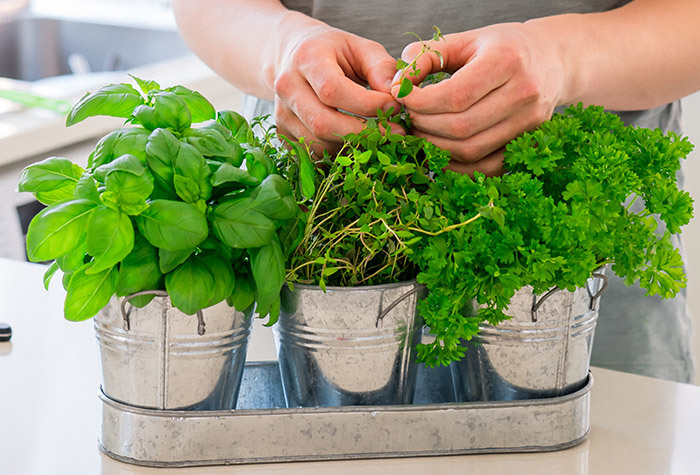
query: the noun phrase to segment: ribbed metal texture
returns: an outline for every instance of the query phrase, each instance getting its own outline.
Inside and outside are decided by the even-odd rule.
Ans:
[[[128,331],[120,307],[120,301],[115,298],[95,317],[95,329],[101,355],[103,375],[103,389],[110,398],[130,405],[156,409],[179,409],[184,408],[204,410],[231,409],[235,407],[253,317],[237,311],[223,302],[203,310],[204,335],[198,334],[199,323],[197,317],[184,314],[170,305],[169,298],[160,296],[141,309],[128,305]]]
[[[467,343],[468,349],[463,359],[452,364],[453,379],[457,401],[482,401],[515,400],[560,396],[581,389],[587,380],[594,333],[598,312],[598,301],[595,297],[602,289],[604,277],[592,277],[588,282],[588,288],[580,288],[573,291],[557,290],[545,295],[534,295],[530,287],[523,288],[515,294],[506,313],[513,317],[495,327],[483,323],[478,338]]]
[[[407,293],[416,290],[416,283],[408,283],[352,288],[328,287],[326,292],[315,286],[295,285],[293,292],[285,286],[282,292],[282,310],[275,334],[283,386],[288,406],[295,407],[382,404],[406,404],[412,401],[415,384],[415,344],[421,340],[422,322],[416,312],[416,306],[422,290],[408,297],[380,318],[380,314],[395,301]]]

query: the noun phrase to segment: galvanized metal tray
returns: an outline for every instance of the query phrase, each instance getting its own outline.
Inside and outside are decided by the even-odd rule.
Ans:
[[[553,451],[573,446],[586,439],[589,430],[590,390],[593,382],[590,373],[585,387],[566,396],[518,401],[464,403],[454,402],[449,369],[420,369],[414,404],[389,406],[349,406],[318,408],[285,408],[277,362],[246,364],[236,411],[188,411],[143,409],[119,403],[102,394],[102,428],[99,441],[101,450],[111,457],[129,463],[148,466],[169,467],[299,461],[486,453]]]

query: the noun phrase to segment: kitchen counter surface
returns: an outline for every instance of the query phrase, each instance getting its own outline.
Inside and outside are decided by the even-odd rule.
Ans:
[[[11,475],[58,474],[231,474],[246,473],[325,474],[377,473],[406,475],[423,473],[538,474],[692,475],[700,473],[700,387],[674,383],[597,368],[592,369],[595,381],[592,392],[590,437],[580,445],[563,451],[536,454],[482,455],[274,464],[178,469],[151,469],[117,462],[102,454],[96,447],[100,421],[97,393],[100,378],[97,351],[91,322],[71,323],[62,318],[63,291],[57,278],[47,293],[42,286],[43,266],[0,258],[0,321],[11,324],[14,334],[11,343],[0,343],[0,473]],[[269,330],[255,325],[248,359],[255,360],[274,359],[274,350]]]

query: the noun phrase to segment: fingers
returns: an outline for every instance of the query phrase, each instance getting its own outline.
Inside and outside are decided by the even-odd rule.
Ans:
[[[458,173],[467,174],[473,177],[475,172],[480,172],[487,176],[497,176],[502,175],[505,171],[503,164],[503,149],[499,149],[485,157],[477,162],[471,163],[467,163],[451,161],[447,168]]]
[[[467,163],[476,163],[504,146],[521,133],[540,124],[523,116],[515,115],[465,139],[453,139],[435,135],[417,130],[413,131],[414,135],[422,137],[442,148],[450,151],[453,161]]]
[[[530,92],[515,81],[510,81],[488,94],[469,108],[455,112],[425,114],[412,111],[411,115],[413,127],[425,133],[455,140],[466,139],[512,117],[517,119],[518,127],[525,127],[521,132],[537,125],[548,118],[547,114],[552,112],[544,107],[538,107],[536,103],[537,95]]]

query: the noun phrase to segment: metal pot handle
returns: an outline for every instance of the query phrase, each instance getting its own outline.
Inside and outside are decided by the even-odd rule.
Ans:
[[[585,287],[590,298],[589,310],[594,310],[596,302],[602,295],[607,288],[609,282],[606,276],[601,273],[593,273],[592,277],[600,279],[603,281],[601,288],[593,295],[587,283]],[[533,296],[533,304],[531,310],[531,322],[537,322],[537,312],[546,299],[561,289],[555,287],[546,292],[538,301],[536,295]]]
[[[402,302],[409,297],[426,288],[426,284],[418,284],[412,289],[408,291],[399,297],[393,302],[385,309],[379,313],[375,325],[378,329],[380,323],[386,315],[398,305]]]
[[[168,292],[161,290],[147,290],[134,293],[124,297],[120,305],[125,331],[130,331],[130,316],[133,306],[131,306],[127,311],[126,305],[129,300],[135,297],[145,295],[153,295],[163,297],[168,297]],[[198,310],[196,313],[198,322],[198,326],[197,331],[200,336],[204,335],[206,330],[202,311]]]

